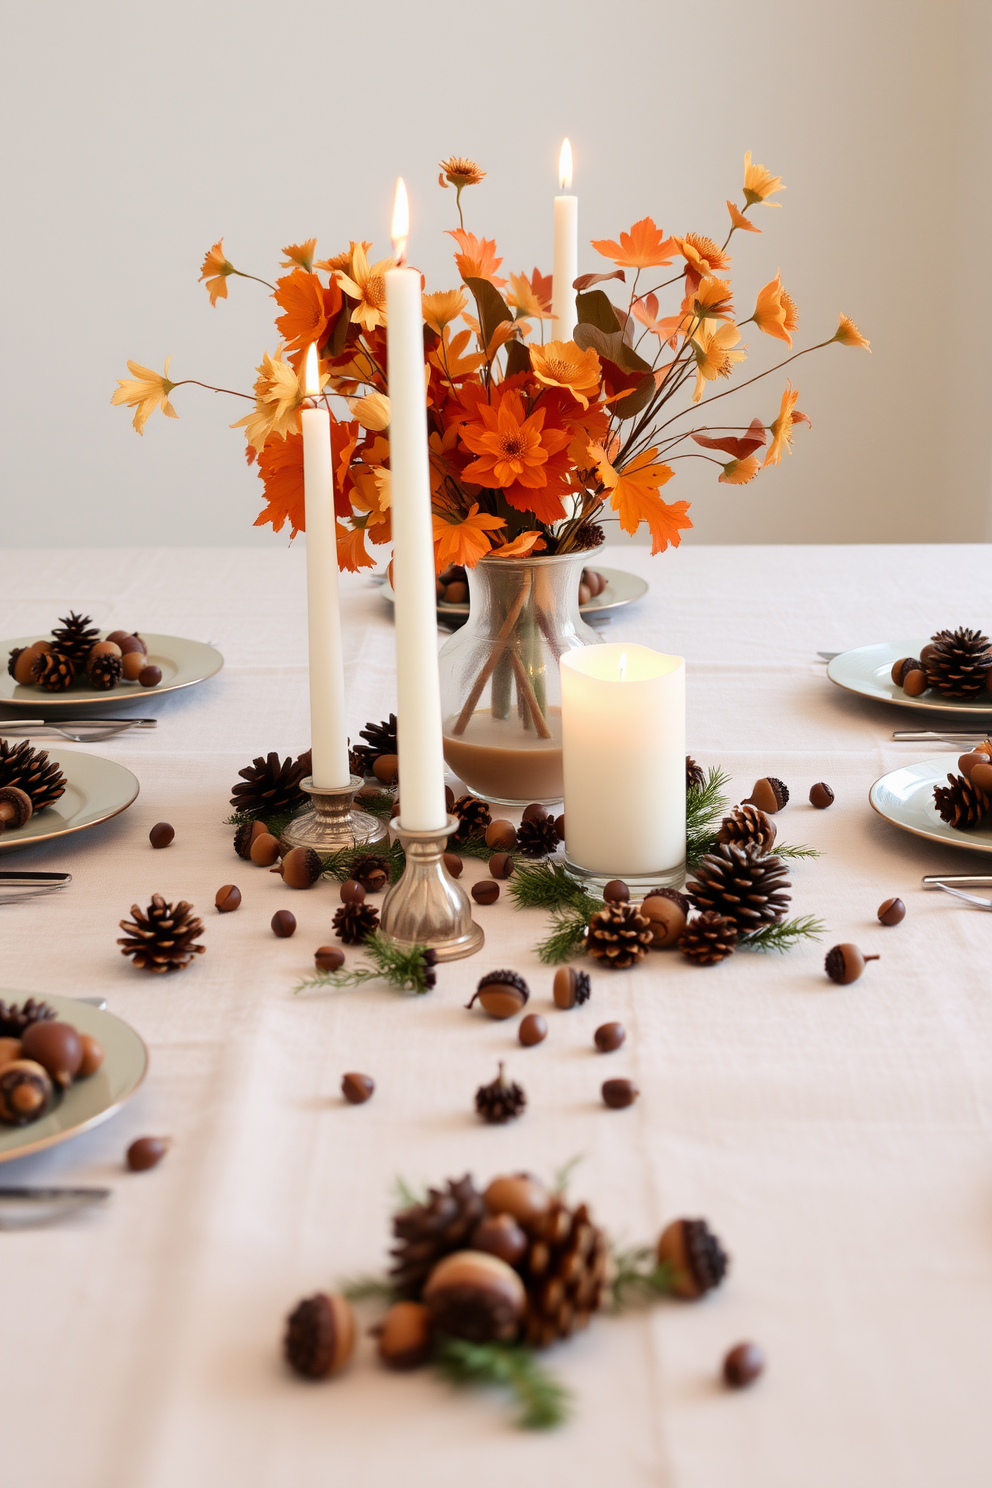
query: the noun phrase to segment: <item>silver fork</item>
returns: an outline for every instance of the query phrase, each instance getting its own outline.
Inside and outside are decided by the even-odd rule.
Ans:
[[[932,886],[958,898],[982,910],[992,911],[992,899],[988,899],[962,891],[942,882],[936,882]]]
[[[0,724],[0,737],[41,737],[53,735],[75,742],[96,742],[128,732],[139,731],[143,732],[155,728],[157,723],[156,719],[121,720],[111,724],[95,721],[91,729],[82,721],[77,722],[74,730],[46,721],[37,726],[26,725],[22,723],[11,726]],[[87,727],[87,732],[79,733],[76,729]]]

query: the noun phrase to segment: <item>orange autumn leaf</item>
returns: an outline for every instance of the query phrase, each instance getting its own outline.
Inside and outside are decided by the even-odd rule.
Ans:
[[[305,512],[302,434],[292,431],[284,438],[272,438],[258,454],[258,474],[264,484],[266,504],[253,525],[260,526],[271,522],[274,532],[280,532],[287,520],[291,528],[291,539],[305,529]]]
[[[496,272],[502,263],[502,257],[496,257],[496,244],[494,240],[480,239],[463,228],[448,230],[448,235],[454,238],[460,250],[455,256],[456,264],[463,279],[474,277],[488,279],[496,288],[502,288],[507,281],[496,276]]]
[[[368,553],[365,547],[365,530],[361,527],[348,528],[340,523],[336,523],[337,556],[339,568],[352,572],[357,572],[363,568],[375,567],[375,561]]]
[[[610,259],[619,266],[642,268],[671,264],[673,256],[678,250],[675,238],[665,238],[649,215],[633,225],[629,233],[621,232],[619,243],[612,240],[593,240],[591,245],[602,255]]]
[[[436,571],[440,573],[450,565],[455,564],[467,567],[474,567],[480,559],[488,553],[492,545],[488,534],[505,526],[505,519],[480,511],[478,503],[473,503],[468,514],[459,522],[451,523],[435,514],[433,520]]]
[[[726,203],[731,220],[734,229],[740,229],[754,233],[760,233],[761,229],[748,219],[740,209],[728,199]]]
[[[694,433],[690,436],[698,445],[726,453],[738,460],[746,459],[767,442],[767,437],[765,427],[760,419],[754,418],[743,437],[728,435],[713,437],[702,432]]]
[[[599,479],[610,494],[610,505],[618,514],[621,528],[632,535],[643,521],[648,524],[652,537],[652,555],[664,551],[669,545],[678,546],[681,540],[680,529],[690,528],[692,524],[687,516],[689,502],[666,503],[659,497],[659,489],[673,477],[674,473],[670,466],[654,459],[658,450],[653,447],[643,452],[621,471],[616,470],[607,457],[602,445],[590,445],[589,452],[595,462]]]
[[[540,531],[535,528],[521,533],[511,542],[496,546],[492,551],[491,556],[501,558],[528,556],[534,553],[543,551],[547,545]]]
[[[466,378],[485,362],[485,356],[479,352],[462,355],[471,338],[472,330],[464,330],[452,337],[449,327],[445,326],[442,334],[441,341],[428,355],[428,362],[438,370],[451,383]]]

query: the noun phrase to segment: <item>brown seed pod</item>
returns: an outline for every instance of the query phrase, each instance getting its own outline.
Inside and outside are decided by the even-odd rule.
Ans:
[[[139,673],[137,679],[140,685],[146,688],[150,688],[158,685],[162,679],[162,673],[160,668],[156,665],[151,664],[145,666]]]
[[[139,650],[133,650],[124,654],[121,659],[122,675],[125,681],[136,682],[145,666],[145,654]]]
[[[601,1052],[613,1052],[620,1048],[626,1039],[626,1030],[621,1022],[609,1022],[597,1028],[594,1035],[594,1041],[597,1049]]]
[[[643,900],[639,907],[641,915],[649,921],[651,932],[650,949],[658,950],[675,946],[686,926],[687,918],[687,910],[676,899],[653,894]],[[679,894],[679,899],[685,898]]]
[[[521,1278],[504,1260],[482,1251],[464,1250],[445,1257],[433,1269],[424,1288],[423,1298],[436,1328],[449,1336],[477,1343],[512,1340],[518,1332],[526,1301],[526,1293]]]
[[[591,994],[591,983],[589,973],[570,967],[561,967],[555,974],[553,982],[553,998],[556,1006],[563,1010],[569,1010],[586,1002]]]
[[[882,924],[888,926],[894,926],[900,923],[905,918],[906,908],[902,898],[894,897],[885,900],[878,908],[877,917]]]
[[[757,1380],[764,1371],[766,1364],[764,1352],[757,1344],[746,1342],[737,1345],[728,1351],[724,1359],[722,1367],[723,1378],[728,1387],[738,1389],[748,1387]]]
[[[356,1072],[348,1072],[343,1076],[341,1087],[344,1099],[351,1104],[362,1104],[368,1101],[374,1093],[375,1083],[371,1076]]]
[[[53,1087],[47,1071],[39,1062],[26,1058],[20,1058],[7,1062],[0,1071],[0,1122],[15,1126],[23,1126],[40,1119],[50,1108],[53,1097]]]
[[[825,969],[828,976],[836,983],[846,985],[852,983],[860,978],[868,961],[880,959],[879,954],[864,955],[856,945],[849,943],[842,943],[833,947],[827,954],[825,960]]]
[[[287,886],[296,889],[307,889],[313,886],[320,878],[323,871],[323,862],[315,850],[309,847],[295,847],[288,850],[277,865],[271,871],[280,875]]]
[[[809,801],[816,809],[825,809],[832,805],[835,799],[835,794],[832,788],[825,782],[819,782],[813,785],[809,793]]]
[[[971,772],[975,765],[989,763],[989,756],[978,749],[967,752],[958,758],[958,770],[966,778],[971,779]]]
[[[14,786],[5,786],[0,789],[0,830],[7,828],[17,829],[25,825],[34,813],[31,798],[24,790]]]
[[[280,855],[281,849],[278,839],[267,831],[257,835],[250,844],[249,853],[250,860],[258,866],[267,867],[272,866]]]
[[[529,1244],[527,1235],[513,1216],[507,1213],[484,1216],[471,1235],[471,1249],[494,1255],[511,1266],[516,1264],[526,1252]]]
[[[915,697],[921,696],[929,688],[926,674],[922,668],[915,668],[907,673],[903,683],[903,690],[908,696]]]
[[[471,891],[472,897],[477,903],[485,905],[494,903],[499,898],[500,892],[499,884],[491,880],[481,880],[473,885]]]
[[[489,872],[494,879],[506,879],[512,874],[514,866],[514,859],[506,852],[494,853],[489,862]]]
[[[228,884],[218,889],[215,898],[215,906],[220,913],[228,913],[236,911],[240,906],[242,898],[240,889],[236,885]]]
[[[270,923],[273,933],[279,938],[289,938],[294,934],[297,927],[296,917],[289,910],[279,910],[273,915]]]
[[[123,657],[132,654],[143,656],[147,655],[147,646],[137,633],[123,635],[117,642]]]
[[[504,851],[515,847],[517,842],[517,832],[512,822],[500,818],[491,822],[485,832],[485,842],[487,846]]]
[[[630,900],[630,891],[627,885],[622,880],[616,879],[606,884],[602,892],[603,899],[608,903],[622,903]]]
[[[973,766],[970,778],[971,784],[985,795],[992,801],[992,762],[987,759],[983,762],[978,763]]]
[[[611,1109],[620,1109],[632,1106],[639,1096],[639,1089],[631,1080],[623,1078],[606,1080],[601,1087],[602,1100]]]
[[[525,1047],[531,1047],[543,1042],[547,1035],[547,1023],[544,1017],[539,1014],[528,1014],[522,1019],[518,1029],[518,1040]]]
[[[719,1240],[703,1219],[677,1219],[665,1227],[658,1241],[657,1254],[659,1264],[670,1267],[673,1274],[673,1294],[687,1300],[695,1300],[718,1286],[726,1274],[729,1260]]]
[[[337,970],[344,964],[344,954],[339,948],[330,946],[323,946],[318,948],[314,955],[315,966],[318,970],[330,972]]]
[[[366,895],[365,887],[356,880],[350,879],[341,883],[339,893],[341,902],[347,904],[360,904],[364,902]]]
[[[922,664],[920,659],[911,657],[903,657],[893,663],[890,673],[891,680],[897,687],[903,687],[906,676],[913,670],[922,670]]]
[[[242,823],[237,829],[234,838],[234,846],[237,853],[242,859],[250,860],[250,850],[253,843],[259,836],[268,835],[267,829],[264,823],[258,820]]]
[[[66,1089],[71,1085],[82,1063],[83,1047],[78,1031],[70,1023],[54,1020],[31,1023],[25,1030],[22,1036],[23,1056],[40,1064],[59,1087]]]
[[[153,848],[161,849],[170,845],[175,837],[175,828],[167,822],[159,822],[152,827],[149,833],[149,840]]]
[[[399,763],[397,754],[383,754],[378,757],[373,764],[372,771],[376,778],[384,784],[393,785],[399,780]]]
[[[102,1045],[91,1035],[83,1033],[80,1037],[82,1048],[82,1059],[77,1074],[78,1079],[86,1078],[97,1072],[104,1062],[104,1051]]]
[[[443,860],[444,866],[450,876],[455,879],[459,878],[463,872],[464,862],[462,858],[454,852],[446,851],[443,855]]]
[[[513,970],[497,970],[486,975],[479,981],[477,989],[465,1008],[470,1010],[477,999],[485,1012],[494,1019],[503,1020],[516,1015],[526,1005],[530,995],[526,981]]]
[[[90,649],[86,656],[87,665],[98,657],[108,655],[118,659],[122,656],[121,647],[115,641],[107,640],[102,642],[96,642]]]
[[[532,803],[523,809],[521,817],[521,821],[535,821],[547,819],[549,813],[546,807],[539,803]]]
[[[152,1137],[143,1137],[132,1142],[128,1148],[125,1157],[127,1167],[132,1171],[146,1171],[158,1165],[167,1153],[171,1144],[167,1139]]]
[[[377,1349],[380,1360],[389,1368],[400,1371],[410,1370],[425,1364],[430,1354],[432,1343],[432,1328],[429,1310],[423,1303],[412,1301],[400,1301],[392,1304],[377,1330],[378,1336]]]
[[[314,1380],[327,1378],[341,1371],[348,1362],[354,1350],[357,1331],[351,1304],[341,1295],[319,1293],[300,1302],[288,1318],[283,1347],[287,1363],[300,1376]]]
[[[33,647],[26,647],[11,653],[13,668],[8,664],[8,669],[18,685],[30,685],[33,665],[37,654]]]
[[[789,799],[789,789],[778,777],[763,777],[756,782],[750,797],[746,798],[745,804],[751,804],[768,814],[774,814],[783,809]]]
[[[491,1213],[505,1213],[512,1216],[525,1227],[546,1213],[551,1203],[551,1195],[538,1179],[526,1173],[495,1177],[486,1189],[483,1196],[486,1209]]]

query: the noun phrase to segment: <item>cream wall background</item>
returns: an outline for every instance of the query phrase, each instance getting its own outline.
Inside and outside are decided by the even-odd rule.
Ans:
[[[507,268],[550,267],[556,152],[566,132],[575,146],[581,240],[614,235],[647,211],[668,231],[724,235],[726,197],[739,195],[744,150],[785,178],[784,210],[758,212],[764,236],[734,239],[740,305],[779,267],[801,310],[800,345],[831,335],[841,309],[872,339],[873,355],[832,347],[790,368],[814,430],[800,430],[793,458],[744,489],[717,486],[712,466],[683,462],[676,494],[693,498],[694,542],[964,541],[992,538],[988,70],[992,22],[989,0],[713,0],[705,7],[645,0],[479,3],[475,0],[298,0],[293,6],[248,0],[142,6],[110,0],[18,5],[4,4],[3,91],[3,538],[7,545],[283,544],[286,539],[252,527],[262,486],[244,464],[242,436],[227,429],[242,407],[191,387],[174,395],[180,423],[153,418],[141,440],[109,398],[128,357],[158,368],[247,390],[263,347],[275,348],[270,302],[261,286],[231,280],[231,298],[213,310],[197,280],[202,253],[219,236],[236,265],[274,279],[281,245],[316,233],[326,254],[363,235],[385,254],[393,177],[405,175],[414,205],[413,254],[435,289],[455,281],[443,228],[454,225],[454,194],[436,188],[436,161],[448,152],[472,155],[490,175],[467,199],[468,226],[498,240]],[[735,403],[743,421],[774,416],[785,372]],[[772,362],[777,344],[750,329],[751,372]],[[598,265],[587,246],[579,270]]]

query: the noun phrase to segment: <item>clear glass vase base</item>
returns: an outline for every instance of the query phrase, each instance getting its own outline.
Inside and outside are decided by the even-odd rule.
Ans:
[[[650,888],[682,888],[686,879],[686,864],[684,859],[674,868],[662,869],[649,873],[629,873],[621,870],[608,872],[590,869],[571,860],[566,853],[565,866],[570,874],[591,887],[602,889],[608,883],[618,879],[625,883],[633,894],[643,895]]]

